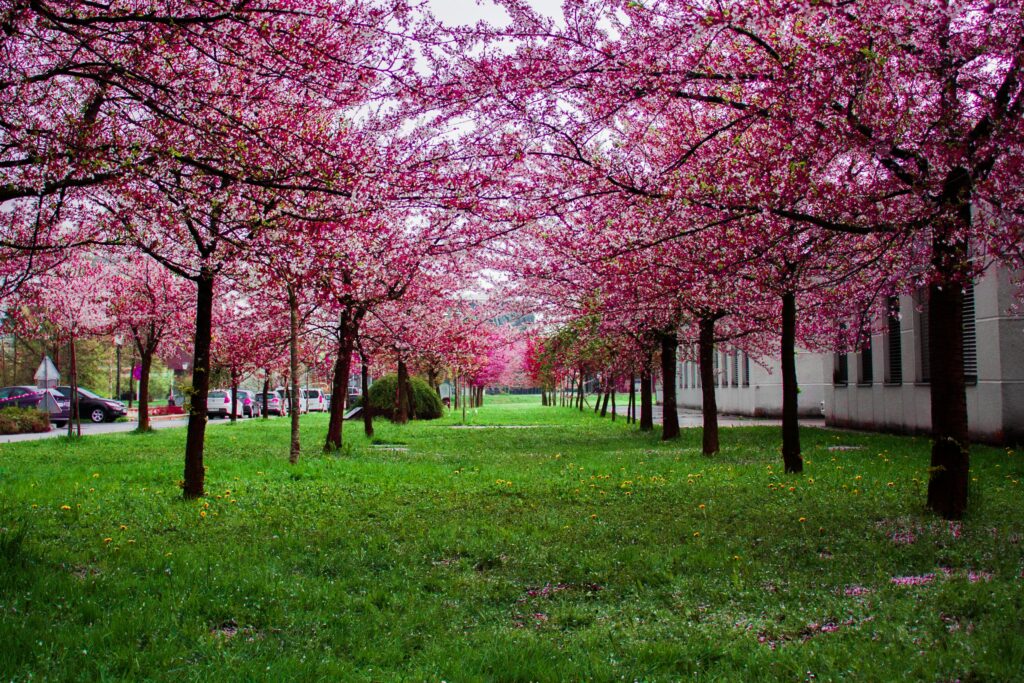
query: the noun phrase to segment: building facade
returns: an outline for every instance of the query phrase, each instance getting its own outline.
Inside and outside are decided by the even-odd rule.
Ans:
[[[802,416],[823,415],[828,425],[900,433],[927,433],[930,429],[930,357],[927,337],[928,313],[927,296],[903,296],[889,303],[894,312],[860,352],[837,354],[798,352],[799,411]],[[1024,316],[1011,314],[1015,288],[1006,270],[991,269],[965,292],[963,336],[969,425],[972,439],[994,443],[1024,442]],[[754,363],[740,351],[716,349],[716,396],[721,413],[775,417],[782,413],[781,374],[778,361],[769,362],[767,369]],[[697,409],[701,404],[700,378],[695,361],[681,363],[676,381],[682,406]]]

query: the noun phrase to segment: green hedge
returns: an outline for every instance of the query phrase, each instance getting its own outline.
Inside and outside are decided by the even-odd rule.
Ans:
[[[410,377],[413,391],[415,419],[427,420],[440,418],[443,414],[443,407],[437,393],[423,380],[417,377]],[[375,381],[369,388],[369,402],[374,414],[391,417],[394,409],[397,386],[397,375],[389,375]]]
[[[49,415],[45,412],[32,408],[9,407],[0,410],[0,434],[6,434],[38,433],[50,431]]]

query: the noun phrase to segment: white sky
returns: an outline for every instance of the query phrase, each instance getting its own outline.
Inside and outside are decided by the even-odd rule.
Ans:
[[[508,20],[508,15],[488,0],[428,0],[431,9],[437,18],[450,25],[466,25],[473,24],[480,20],[485,20],[497,26],[505,25]],[[550,16],[559,16],[561,12],[561,0],[528,0],[529,4],[535,8]]]

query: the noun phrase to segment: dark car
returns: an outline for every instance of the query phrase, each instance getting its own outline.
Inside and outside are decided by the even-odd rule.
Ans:
[[[0,409],[12,406],[22,408],[33,408],[49,413],[51,422],[58,427],[66,425],[70,418],[70,403],[65,396],[56,390],[39,388],[34,386],[14,386],[0,388]]]
[[[126,415],[126,409],[124,404],[118,401],[104,398],[82,387],[78,387],[79,407],[80,413],[83,418],[95,423],[109,422]],[[70,400],[72,396],[71,388],[67,386],[60,386],[56,389]],[[75,410],[72,405],[72,415]]]

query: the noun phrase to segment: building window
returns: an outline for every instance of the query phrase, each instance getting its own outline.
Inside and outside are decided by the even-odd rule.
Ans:
[[[746,351],[743,354],[743,387],[750,387],[750,362],[749,355]]]
[[[846,353],[836,353],[834,359],[833,384],[837,386],[847,386],[849,377],[848,368],[848,359]]]
[[[963,366],[965,381],[970,384],[976,383],[978,374],[978,361],[976,327],[976,309],[973,283],[969,283],[964,287],[962,310],[962,335]],[[926,290],[919,292],[920,312],[918,316],[918,329],[920,361],[919,381],[924,384],[931,381],[931,357],[929,341],[929,304]]]
[[[978,376],[978,362],[976,328],[976,318],[975,295],[973,283],[968,283],[964,290],[964,294],[962,314],[963,320],[962,324],[963,354],[965,381],[970,384],[976,383]]]
[[[873,379],[872,337],[868,335],[866,341],[857,354],[857,383],[861,385],[872,385]]]
[[[731,356],[731,387],[739,387],[739,351],[734,350]]]
[[[898,297],[890,297],[888,304],[888,314],[886,335],[885,376],[884,380],[886,384],[901,385],[903,380],[902,361],[902,344],[900,310]]]
[[[919,369],[918,378],[919,383],[930,383],[930,364],[931,358],[929,336],[929,303],[927,290],[921,290],[918,295],[918,305],[920,310],[918,314],[918,323],[916,331],[918,340]]]

